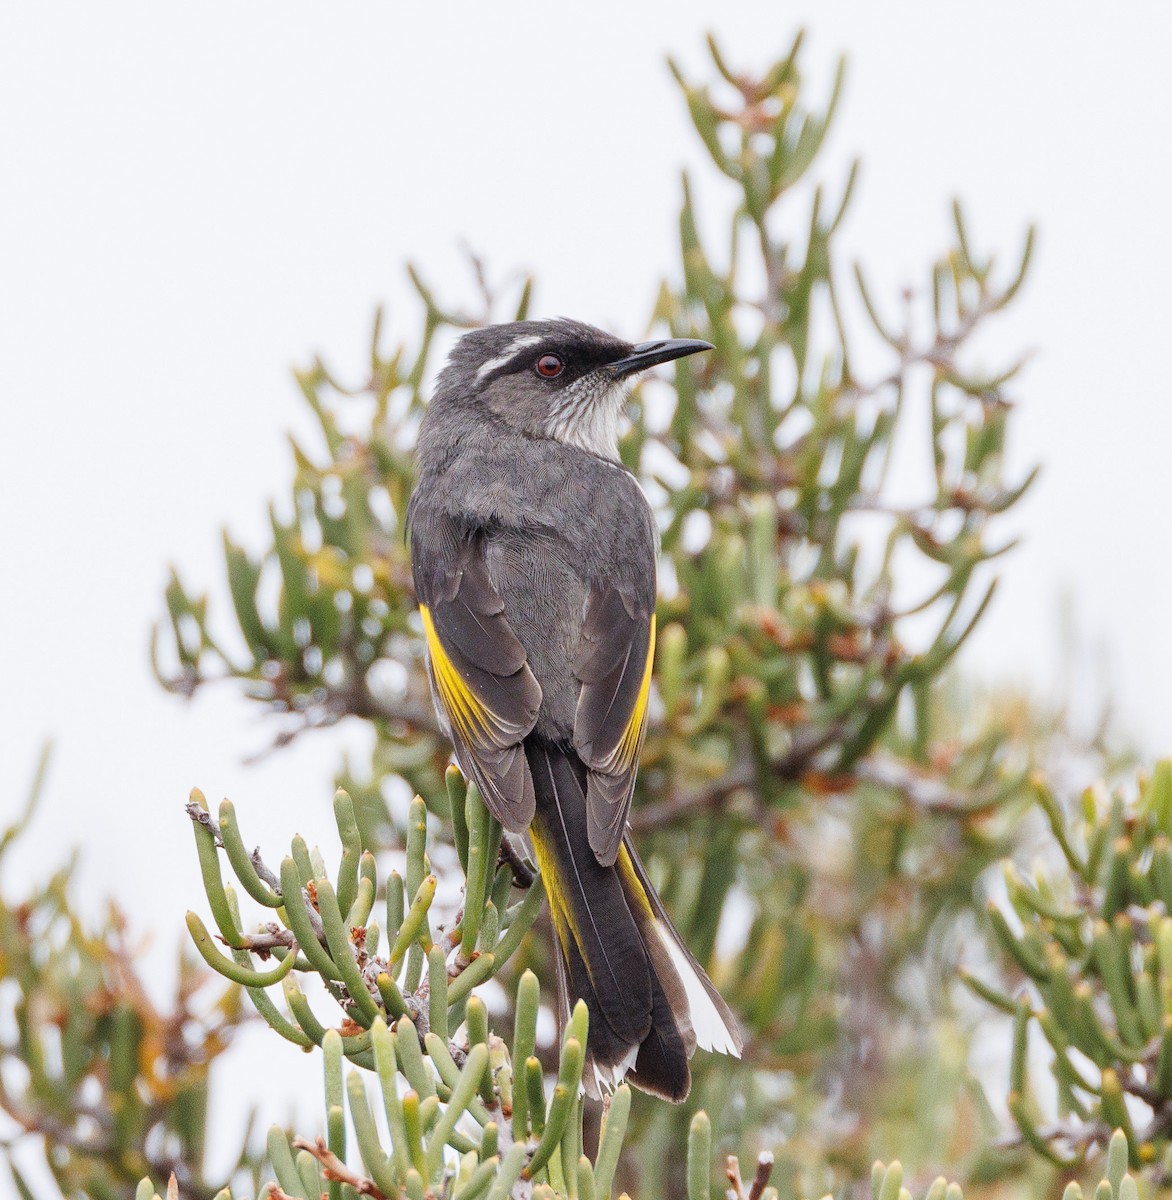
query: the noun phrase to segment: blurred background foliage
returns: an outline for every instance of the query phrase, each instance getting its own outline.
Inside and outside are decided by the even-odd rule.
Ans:
[[[77,911],[72,894],[73,863],[66,863],[27,896],[17,899],[0,890],[0,1152],[6,1160],[8,1179],[0,1173],[0,1192],[28,1197],[43,1195],[23,1174],[16,1149],[27,1139],[42,1138],[48,1171],[63,1196],[112,1200],[131,1194],[144,1173],[165,1180],[173,1174],[184,1197],[210,1197],[221,1187],[204,1177],[209,1071],[249,1014],[236,987],[210,987],[193,954],[180,957],[173,1007],[161,1011],[137,969],[127,918],[111,907],[98,921]],[[247,1127],[231,1149],[218,1145],[216,1158],[233,1163],[229,1174],[259,1186],[264,1162]],[[20,852],[20,835],[33,814],[50,756],[44,751],[23,813],[0,832],[0,880],[7,859]]]
[[[700,1109],[708,1111],[713,1154],[773,1155],[772,1184],[784,1198],[855,1192],[870,1180],[872,1159],[900,1156],[902,1174],[874,1177],[876,1195],[947,1172],[973,1195],[1019,1195],[1060,1188],[1105,1151],[1112,1128],[1123,1128],[1132,1167],[1158,1182],[1172,1129],[1172,775],[1157,773],[1136,791],[1082,793],[1089,779],[1115,788],[1133,763],[1108,724],[1082,733],[1067,715],[1014,692],[982,691],[958,674],[954,658],[993,596],[998,558],[1012,547],[1011,512],[1034,476],[1010,474],[1005,456],[1020,362],[984,363],[973,340],[1013,302],[1028,267],[1033,238],[1006,264],[980,250],[957,204],[952,242],[901,297],[877,297],[860,266],[842,262],[836,240],[858,173],[824,186],[812,174],[840,95],[841,66],[829,97],[811,98],[801,83],[801,38],[760,76],[739,75],[711,44],[711,78],[698,84],[672,69],[710,163],[701,187],[683,178],[679,266],[660,288],[648,329],[711,340],[717,349],[637,391],[621,453],[651,497],[662,535],[658,647],[651,719],[631,822],[650,872],[683,934],[739,1015],[747,1035],[743,1061],[698,1054],[692,1097],[678,1109],[635,1095],[615,1182],[636,1197],[685,1195]],[[294,442],[292,494],[271,507],[272,543],[252,549],[223,536],[229,612],[172,573],[151,652],[162,684],[183,697],[215,684],[241,688],[272,716],[271,752],[340,720],[364,721],[374,733],[370,760],[339,764],[357,851],[408,875],[391,904],[411,906],[424,877],[410,878],[412,829],[428,825],[430,870],[451,896],[470,881],[463,793],[454,807],[445,773],[451,754],[432,713],[403,530],[418,422],[439,357],[461,329],[530,312],[532,281],[497,288],[475,259],[476,303],[453,307],[412,267],[422,327],[409,336],[376,317],[369,358],[350,383],[318,360],[295,375],[318,428],[313,444]],[[235,988],[193,1015],[187,966],[175,1016],[141,1009],[119,924],[83,931],[59,881],[5,913],[4,977],[15,981],[16,1038],[2,1053],[33,1065],[4,1086],[4,1109],[24,1129],[43,1135],[63,1194],[104,1194],[73,1171],[76,1160],[116,1181],[147,1173],[161,1183],[175,1161],[181,1194],[199,1195],[203,1075],[239,1018]],[[516,985],[528,968],[552,994],[548,932],[541,917],[493,968],[503,987],[489,992],[491,1028],[514,1031]],[[271,970],[287,944],[245,943],[233,896],[208,895],[241,971]],[[152,1026],[195,1030],[193,1061],[169,1062],[166,1099],[151,1091],[152,1074],[172,1043]],[[433,942],[419,931],[401,978],[407,1012]],[[723,205],[724,243],[701,239],[700,199]],[[333,979],[344,1034],[368,1006]],[[109,1109],[113,1124],[84,1154],[75,1128]],[[270,883],[308,886],[325,874],[294,848],[297,873]],[[50,970],[52,917],[61,923],[70,968]],[[101,1028],[64,1047],[76,1006]],[[532,1045],[551,1079],[564,1062],[564,1046]],[[581,1147],[593,1156],[599,1115],[586,1104]],[[511,880],[505,878],[488,922],[501,935]],[[263,1155],[245,1139],[237,1187]],[[367,997],[390,1022],[397,1003],[385,988]],[[59,1028],[60,1048],[47,1059],[35,1039]]]

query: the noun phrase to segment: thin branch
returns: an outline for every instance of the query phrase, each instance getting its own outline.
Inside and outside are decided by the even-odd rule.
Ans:
[[[242,934],[239,948],[248,950],[265,958],[276,948],[296,949],[296,940],[291,930],[283,929],[272,923],[267,923],[266,933],[250,934]],[[226,939],[217,935],[217,939],[225,945],[229,944]]]
[[[774,1163],[774,1157],[771,1152],[765,1151],[758,1156],[755,1174],[748,1195],[748,1200],[760,1200],[770,1180]]]
[[[502,835],[498,857],[498,865],[508,865],[512,871],[515,886],[527,891],[536,881],[536,874],[526,861],[508,834]]]
[[[263,861],[260,854],[259,845],[253,849],[249,857],[254,869],[262,880],[275,892],[279,894],[281,890],[280,879]]]
[[[905,796],[917,809],[936,814],[967,816],[995,806],[1000,796],[1000,790],[985,789],[968,793],[956,789],[936,778],[920,772],[911,764],[880,752],[859,760],[852,768],[856,780],[895,790]]]
[[[1038,1127],[1037,1135],[1047,1142],[1059,1141],[1069,1146],[1073,1151],[1084,1152],[1091,1146],[1105,1148],[1113,1132],[1105,1122],[1093,1121],[1088,1123],[1060,1122]],[[992,1144],[995,1149],[1014,1149],[1024,1144],[1025,1140],[1020,1131],[1011,1130],[996,1138]]]
[[[750,761],[742,761],[739,765],[705,787],[686,792],[673,794],[658,802],[632,811],[629,822],[632,829],[638,831],[656,828],[668,824],[679,816],[700,810],[718,807],[734,792],[751,786],[757,778],[756,765]]]
[[[294,1138],[292,1144],[295,1149],[304,1150],[316,1159],[321,1166],[326,1179],[348,1184],[361,1195],[371,1196],[376,1200],[387,1200],[386,1196],[373,1181],[354,1172],[329,1149],[324,1139],[320,1136],[312,1141],[299,1136]]]
[[[432,706],[407,699],[394,701],[375,698],[363,677],[345,687],[326,689],[323,699],[316,700],[306,709],[296,712],[298,723],[276,735],[268,746],[245,758],[246,765],[255,765],[273,753],[286,747],[307,732],[331,727],[347,717],[352,716],[367,720],[404,723],[418,731],[440,737],[444,736]],[[285,701],[278,701],[286,712],[294,712]]]
[[[744,756],[738,765],[708,785],[692,791],[671,795],[654,804],[648,805],[631,814],[629,826],[636,831],[660,827],[687,813],[720,806],[735,792],[752,786],[758,780],[758,768],[753,759]],[[845,730],[845,723],[835,720],[823,728],[799,730],[795,733],[793,745],[788,754],[770,765],[770,773],[780,780],[797,781],[810,768],[817,755],[841,737]]]

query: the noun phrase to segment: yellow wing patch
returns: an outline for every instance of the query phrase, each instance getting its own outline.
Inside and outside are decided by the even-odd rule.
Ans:
[[[420,613],[425,632],[432,672],[438,694],[448,718],[462,736],[471,743],[478,743],[490,739],[494,728],[499,724],[463,678],[447,653],[435,629],[428,607],[420,604]]]
[[[654,613],[650,617],[649,639],[643,676],[629,720],[607,766],[607,770],[618,775],[633,770],[640,749],[650,690],[656,642],[656,618]]]
[[[658,920],[632,861],[629,850],[625,844],[621,844],[617,856],[617,865],[624,882],[624,888],[629,903],[633,901],[641,910],[645,917],[653,921]]]
[[[529,834],[549,904],[551,917],[564,944],[572,938],[581,953],[581,940],[576,927],[569,899],[565,893],[554,850],[548,846],[536,828],[531,825]]]

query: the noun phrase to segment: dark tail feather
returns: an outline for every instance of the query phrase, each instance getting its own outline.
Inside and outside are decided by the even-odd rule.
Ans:
[[[702,971],[687,952],[647,882],[634,851],[625,843],[614,866],[601,866],[590,847],[586,814],[586,768],[574,751],[530,737],[524,744],[536,794],[536,812],[530,832],[547,893],[559,950],[558,971],[562,1020],[579,997],[587,1003],[590,1019],[585,1083],[593,1095],[601,1084],[615,1086],[629,1073],[635,1086],[677,1102],[686,1097],[690,1084],[689,1058],[698,1041],[691,1010],[697,997],[715,996],[721,1019],[727,1018],[727,1044],[713,1047],[739,1052],[740,1044],[732,1019]]]
[[[618,864],[625,880],[628,897],[639,898],[638,912],[646,943],[652,948],[658,971],[666,993],[672,997],[672,1008],[690,1055],[696,1047],[740,1058],[744,1041],[735,1017],[676,929],[649,880],[628,831],[619,850]]]

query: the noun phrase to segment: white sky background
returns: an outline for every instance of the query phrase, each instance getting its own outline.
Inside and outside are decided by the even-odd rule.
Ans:
[[[268,499],[286,494],[291,465],[283,431],[309,428],[288,370],[319,352],[344,377],[361,377],[374,305],[389,303],[391,330],[415,331],[401,264],[410,257],[446,298],[470,297],[460,241],[479,249],[498,275],[526,267],[540,280],[534,315],[571,314],[639,337],[661,276],[675,270],[679,167],[705,161],[663,61],[669,51],[697,74],[709,25],[734,63],[759,68],[807,24],[806,70],[823,98],[838,53],[849,55],[848,86],[821,173],[834,195],[854,154],[865,167],[842,241],[868,264],[875,292],[891,303],[947,243],[949,198],[964,197],[976,242],[1012,261],[1029,220],[1041,227],[1032,283],[985,343],[992,364],[1030,346],[1038,353],[1019,384],[1012,456],[1019,469],[1041,459],[1045,475],[1013,521],[1026,543],[1002,564],[1003,589],[964,661],[982,676],[1046,682],[1056,677],[1059,599],[1069,592],[1083,632],[1107,646],[1125,721],[1155,752],[1172,751],[1172,560],[1167,551],[1172,433],[1167,362],[1172,200],[1172,9],[1165,5],[862,3],[672,3],[668,5],[201,5],[199,13],[150,4],[6,5],[0,13],[0,664],[0,818],[17,809],[43,738],[56,739],[54,767],[26,857],[7,865],[9,896],[83,845],[85,897],[116,896],[166,960],[175,952],[187,907],[204,908],[182,803],[191,785],[237,800],[245,833],[277,855],[294,830],[325,837],[339,743],[362,744],[361,729],[311,737],[254,768],[242,763],[275,729],[228,690],[183,706],[152,683],[145,649],[171,560],[224,611],[219,529],[261,545]],[[704,188],[707,227],[720,234],[727,194]]]

